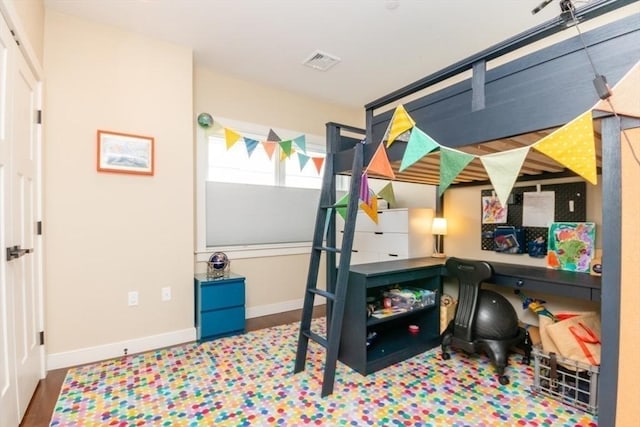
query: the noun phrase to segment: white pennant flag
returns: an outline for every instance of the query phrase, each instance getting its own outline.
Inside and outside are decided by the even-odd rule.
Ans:
[[[480,159],[487,173],[494,188],[496,194],[502,206],[507,206],[507,201],[521,168],[528,153],[530,146],[481,156]]]

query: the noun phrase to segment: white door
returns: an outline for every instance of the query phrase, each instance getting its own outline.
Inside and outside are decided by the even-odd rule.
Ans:
[[[24,414],[42,373],[43,352],[38,337],[42,321],[40,274],[40,242],[36,235],[36,226],[39,204],[39,184],[40,129],[36,121],[40,100],[39,85],[9,31],[6,22],[2,19],[0,33],[0,199],[0,241],[2,250],[0,264],[0,371],[0,426],[15,426]],[[17,250],[9,252],[6,248],[18,246]]]

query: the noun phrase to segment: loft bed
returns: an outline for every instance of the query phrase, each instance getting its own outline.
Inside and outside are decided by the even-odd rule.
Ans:
[[[402,104],[417,125],[441,145],[478,155],[508,150],[532,144],[593,107],[599,99],[593,83],[594,74],[580,37],[576,36],[491,68],[491,61],[566,29],[564,21],[559,17],[365,105],[366,130],[334,123],[327,123],[327,174],[349,174],[354,146],[364,139],[365,166],[372,158],[388,127],[396,106]],[[602,282],[607,284],[607,292],[602,293],[602,334],[603,349],[599,385],[599,424],[615,426],[620,335],[621,268],[621,160],[620,145],[627,142],[621,138],[621,131],[640,127],[640,119],[593,111],[594,129],[596,136],[597,167],[602,183],[602,215],[604,264],[608,266],[602,275]],[[583,40],[599,74],[605,76],[610,86],[614,86],[640,59],[640,12],[584,33]],[[397,141],[386,150],[397,181],[439,185],[439,156],[434,151],[402,172],[398,171],[407,142]],[[518,181],[537,180],[576,175],[559,163],[531,150],[522,167]],[[599,0],[575,11],[576,18],[583,22],[638,0]],[[477,158],[460,173],[451,186],[491,184],[487,175]],[[428,89],[462,73],[467,73],[463,79],[439,90]],[[328,287],[335,276],[334,262],[327,261]],[[442,211],[442,199],[436,201],[436,211]]]

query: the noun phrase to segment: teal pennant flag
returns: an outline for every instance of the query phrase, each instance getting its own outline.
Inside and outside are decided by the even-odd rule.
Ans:
[[[453,150],[443,146],[441,146],[440,153],[440,169],[439,196],[441,196],[448,187],[455,179],[458,175],[476,156],[469,154],[457,150]]]
[[[303,170],[310,158],[310,157],[306,155],[299,152],[297,154],[299,162],[300,170]]]
[[[258,146],[259,142],[258,140],[250,139],[252,138],[243,137],[243,138],[246,148],[248,155],[250,158],[252,154],[256,147]]]
[[[502,206],[507,206],[508,197],[515,183],[530,147],[525,147],[481,156],[480,159],[485,169],[494,188],[496,194]]]
[[[403,171],[426,155],[440,147],[440,145],[428,135],[417,127],[413,127],[402,160],[399,171]]]
[[[306,138],[304,134],[293,139],[293,143],[304,153],[306,153]]]

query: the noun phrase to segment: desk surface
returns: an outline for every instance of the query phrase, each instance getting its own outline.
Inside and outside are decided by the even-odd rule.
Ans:
[[[494,275],[487,283],[523,290],[596,301],[600,299],[601,285],[601,277],[584,273],[556,270],[540,267],[494,262],[488,262],[493,267]],[[427,257],[354,265],[350,267],[350,273],[370,278],[396,272],[407,272],[424,269],[440,268],[440,274],[446,277],[447,273],[444,265],[445,259]]]

